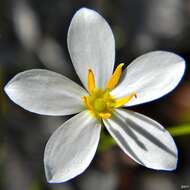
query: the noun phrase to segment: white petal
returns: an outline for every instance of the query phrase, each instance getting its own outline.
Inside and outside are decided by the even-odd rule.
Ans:
[[[15,2],[13,5],[13,22],[15,29],[16,34],[17,32],[18,37],[21,41],[22,44],[27,48],[35,50],[38,45],[39,41],[41,38],[40,23],[38,22],[38,18],[34,11],[27,1],[18,1],[20,2]]]
[[[66,122],[59,128],[56,130],[49,140],[45,149],[44,160],[46,176],[49,183],[57,183],[64,182],[80,174],[88,167],[90,163],[93,158],[97,148],[99,140],[101,128],[100,123],[97,123],[97,120],[96,120],[90,116],[88,111],[84,111],[75,116]]]
[[[131,111],[121,110],[123,109],[118,109],[112,118],[104,121],[106,127],[110,133],[125,153],[129,155],[133,159],[137,162],[149,168],[155,169],[168,170],[175,170],[177,163],[177,149],[174,141],[168,131],[163,128],[160,124],[153,120],[143,115]]]
[[[86,95],[86,91],[80,86],[64,76],[54,72],[46,70],[38,69],[32,69],[34,70],[29,70],[22,72],[18,74],[11,80],[9,82],[5,87],[5,91],[12,101],[27,110],[33,112],[40,114],[49,115],[66,115],[81,112],[79,111],[84,110],[83,103],[81,97]]]
[[[119,98],[127,95],[132,92],[137,92],[137,98],[133,98],[130,102],[128,102],[125,106],[135,105],[151,101],[161,97],[169,92],[175,88],[180,81],[184,73],[185,67],[185,62],[182,58],[177,55],[173,53],[162,51],[154,51],[156,52],[151,52],[141,56],[135,60],[128,66],[124,72],[122,82],[112,91],[112,95],[113,95]]]
[[[83,8],[77,11],[72,20],[69,28],[68,35],[68,46],[72,61],[76,71],[84,86],[87,87],[87,75],[88,69],[92,69],[95,75],[96,83],[98,87],[105,87],[106,82],[111,75],[113,70],[115,58],[115,44],[114,37],[110,28],[108,24],[101,15],[94,11],[86,8]]]

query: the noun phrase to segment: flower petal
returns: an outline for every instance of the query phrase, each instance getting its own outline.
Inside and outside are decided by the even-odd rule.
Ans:
[[[87,88],[87,79],[88,69],[92,69],[92,70],[95,75],[96,83],[97,87],[105,87],[107,81],[111,75],[113,71],[114,64],[115,58],[115,43],[113,34],[108,24],[101,15],[94,11],[86,8],[83,8],[77,11],[72,20],[69,28],[68,35],[68,46],[71,58],[76,71],[84,86]]]
[[[97,148],[99,140],[101,128],[100,123],[97,123],[97,120],[90,116],[88,111],[84,111],[75,116],[66,122],[60,127],[56,130],[49,140],[45,149],[44,160],[46,176],[49,183],[57,183],[64,182],[80,174],[88,167],[90,163],[93,158]]]
[[[141,56],[135,60],[125,69],[121,83],[112,91],[112,95],[119,98],[127,95],[133,92],[137,94],[137,98],[134,98],[124,106],[130,106],[139,104],[151,101],[161,97],[169,92],[175,88],[180,81],[184,73],[185,67],[185,62],[182,58],[177,55],[173,53],[162,51],[154,51],[156,52],[151,52]]]
[[[153,120],[145,116],[135,112],[118,109],[115,113],[113,117],[104,121],[105,126],[124,152],[137,162],[149,168],[155,169],[168,170],[172,170],[176,169],[177,161],[177,149],[175,144],[171,136],[168,131],[163,128],[160,124]]]
[[[83,102],[81,97],[87,94],[85,90],[77,84],[72,81],[64,76],[54,72],[46,70],[38,69],[32,69],[34,70],[29,70],[22,72],[18,74],[11,80],[9,82],[5,87],[5,91],[12,101],[27,110],[33,112],[40,114],[49,115],[66,115],[81,112],[79,111],[84,110]]]

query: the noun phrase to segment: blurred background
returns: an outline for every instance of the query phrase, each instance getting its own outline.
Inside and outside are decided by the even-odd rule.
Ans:
[[[190,58],[190,0],[88,0],[0,0],[0,172],[0,190],[7,190],[119,190],[169,190],[190,189],[190,96],[189,64]],[[66,43],[67,36],[67,32],[71,19],[76,10],[84,6],[95,10],[105,17],[112,29],[116,40],[116,64],[123,62],[128,64],[135,58],[146,52],[156,50],[165,50],[175,52],[184,58],[187,62],[185,75],[179,86],[170,94],[156,101],[132,108],[131,109],[144,114],[162,123],[171,133],[176,142],[179,152],[178,169],[172,172],[167,172],[151,170],[139,165],[134,162],[117,147],[114,142],[104,129],[98,151],[90,166],[83,174],[66,183],[60,184],[48,184],[45,178],[43,163],[43,154],[45,145],[48,139],[55,129],[61,125],[68,117],[54,117],[42,116],[28,112],[11,102],[2,89],[8,81],[16,74],[27,69],[40,68],[49,69],[63,74],[76,81],[79,81],[73,70]]]

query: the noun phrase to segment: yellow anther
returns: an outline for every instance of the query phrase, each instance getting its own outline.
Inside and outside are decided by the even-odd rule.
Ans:
[[[122,63],[118,65],[111,77],[107,83],[106,88],[110,89],[110,90],[114,88],[117,84],[118,83],[122,73],[122,67],[125,65]]]
[[[131,94],[127,96],[116,100],[115,102],[115,106],[113,107],[117,108],[120,107],[124,105],[128,102],[134,97],[136,98],[137,97],[136,93],[131,93]]]
[[[88,82],[88,89],[90,93],[92,93],[96,87],[95,82],[95,80],[93,72],[90,68],[88,71],[88,80],[87,78]]]
[[[111,113],[99,113],[99,116],[103,119],[107,119],[111,117]]]

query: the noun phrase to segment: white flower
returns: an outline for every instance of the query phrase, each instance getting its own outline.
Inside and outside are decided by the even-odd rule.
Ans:
[[[81,8],[74,16],[71,22],[68,33],[68,47],[74,67],[86,90],[66,77],[51,71],[40,69],[35,69],[22,72],[17,75],[6,85],[5,90],[10,99],[25,109],[39,114],[56,116],[72,114],[80,112],[66,122],[54,132],[47,144],[45,150],[44,161],[46,176],[48,181],[54,183],[64,182],[82,173],[89,165],[96,151],[98,145],[102,122],[124,152],[137,162],[149,168],[165,170],[172,170],[176,168],[177,160],[177,148],[171,136],[160,124],[145,116],[119,107],[126,107],[152,101],[166,94],[176,87],[184,73],[185,67],[185,63],[182,58],[173,53],[162,51],[151,52],[139,57],[135,60],[122,72],[123,64],[120,64],[112,74],[114,66],[115,56],[115,44],[112,32],[106,21],[95,11],[84,8]]]

